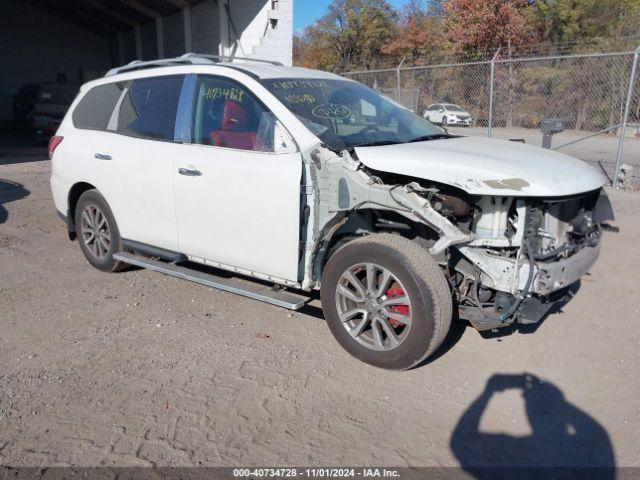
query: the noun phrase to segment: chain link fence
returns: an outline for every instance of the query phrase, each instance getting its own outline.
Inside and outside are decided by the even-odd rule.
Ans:
[[[396,100],[419,114],[423,114],[430,105],[443,103],[458,105],[471,116],[470,126],[464,129],[451,125],[447,126],[453,133],[519,140],[536,145],[542,145],[541,123],[545,119],[561,119],[566,129],[553,136],[551,148],[576,157],[596,166],[608,179],[611,184],[632,188],[640,188],[640,76],[638,62],[639,49],[635,52],[622,52],[525,58],[505,58],[498,53],[489,61],[432,65],[354,72],[344,74],[361,82]]]

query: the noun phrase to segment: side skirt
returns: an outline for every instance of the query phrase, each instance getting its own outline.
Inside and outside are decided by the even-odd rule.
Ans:
[[[297,310],[303,307],[310,299],[306,296],[280,289],[234,277],[230,278],[203,272],[196,269],[157,260],[126,252],[118,252],[113,255],[113,258],[128,264],[138,266],[225,291],[293,310]]]

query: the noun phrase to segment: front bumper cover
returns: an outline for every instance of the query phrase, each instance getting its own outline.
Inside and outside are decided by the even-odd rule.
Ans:
[[[493,307],[486,307],[482,308],[472,307],[459,307],[458,314],[459,318],[467,320],[479,331],[493,330],[511,325],[515,322],[521,324],[532,324],[540,322],[545,315],[555,307],[565,304],[572,296],[572,287],[568,286],[549,295],[545,296],[539,296],[535,295],[524,299],[515,314],[507,319],[502,318],[502,314]]]
[[[470,119],[462,119],[458,118],[456,119],[451,119],[447,120],[447,124],[450,125],[463,125],[467,126],[470,125],[471,121]]]
[[[507,326],[515,322],[523,324],[530,324],[539,322],[551,309],[567,301],[571,296],[571,288],[595,263],[599,255],[600,245],[586,246],[570,257],[552,262],[537,262],[535,266],[535,274],[532,289],[511,318],[506,319],[493,307],[459,307],[459,316],[469,321],[475,328],[481,331]],[[520,281],[526,282],[529,270],[528,263],[521,268],[519,273]]]
[[[536,264],[537,270],[534,283],[534,292],[539,295],[544,296],[564,288],[579,280],[583,276],[593,267],[599,256],[600,244],[593,246],[586,246],[576,253],[567,258],[547,263],[545,262],[539,262]]]

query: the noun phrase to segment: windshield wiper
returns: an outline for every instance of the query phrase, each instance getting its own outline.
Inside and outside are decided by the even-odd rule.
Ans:
[[[365,142],[353,145],[349,148],[356,148],[361,147],[374,146],[393,145],[402,143],[404,142],[389,140],[379,140],[381,141]]]
[[[436,134],[432,134],[419,137],[408,141],[407,143],[412,143],[431,140],[449,138],[453,138],[456,136],[446,133],[438,133]]]
[[[371,146],[377,146],[392,145],[425,141],[437,139],[452,138],[456,136],[446,133],[439,133],[437,134],[432,134],[419,137],[411,140],[405,141],[389,140],[385,140],[370,142],[365,142],[358,144],[352,145],[350,148],[366,147]]]

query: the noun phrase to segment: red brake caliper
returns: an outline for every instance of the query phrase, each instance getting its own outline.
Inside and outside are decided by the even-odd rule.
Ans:
[[[397,283],[393,283],[386,293],[387,298],[391,299],[392,298],[401,297],[405,295],[404,291],[399,286]],[[393,305],[389,307],[389,309],[399,314],[404,315],[409,315],[409,305]],[[394,327],[404,326],[406,324],[393,319],[389,319],[389,323]]]

